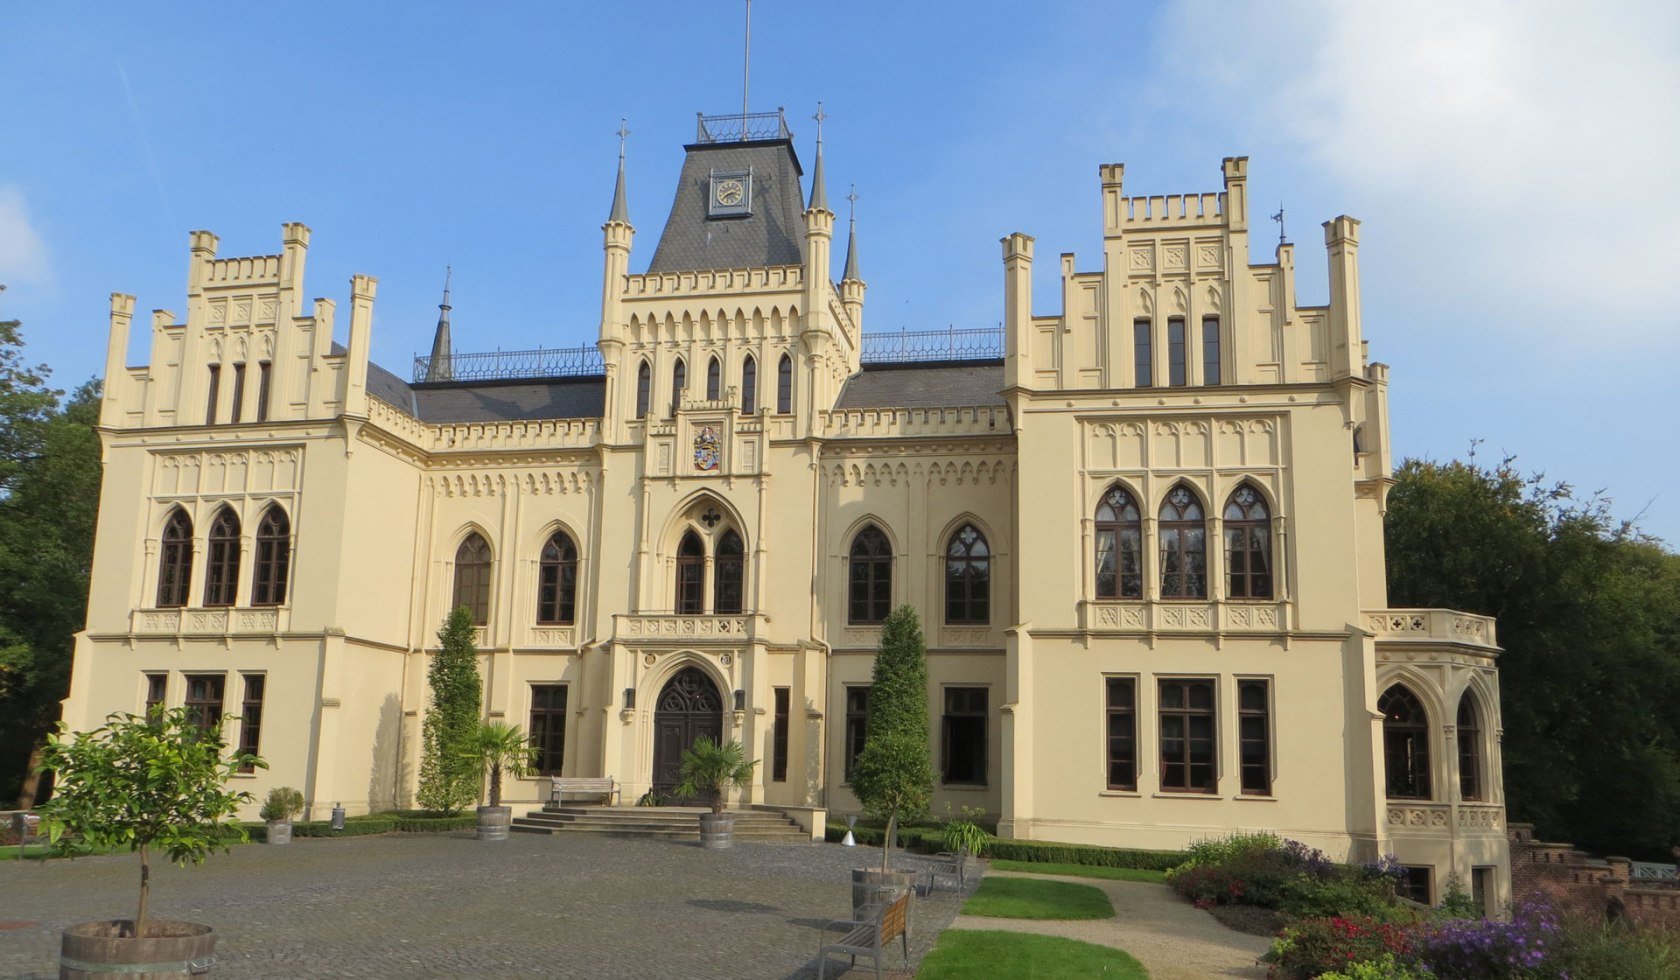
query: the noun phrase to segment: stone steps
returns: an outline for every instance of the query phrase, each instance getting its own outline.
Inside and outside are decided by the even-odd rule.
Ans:
[[[705,809],[696,807],[658,807],[556,806],[552,804],[513,819],[510,831],[521,833],[584,833],[662,839],[699,840],[698,816]],[[735,811],[734,837],[739,840],[791,842],[809,842],[808,834],[787,817],[773,811]]]

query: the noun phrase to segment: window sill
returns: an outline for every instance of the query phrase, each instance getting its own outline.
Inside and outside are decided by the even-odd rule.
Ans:
[[[1098,797],[1111,798],[1142,799],[1142,794],[1134,790],[1105,790],[1098,793]]]
[[[1278,798],[1274,795],[1248,794],[1240,794],[1232,798],[1235,800],[1240,801],[1273,802],[1277,802]]]
[[[964,792],[983,792],[989,789],[988,784],[978,783],[942,783],[940,785],[940,789],[944,790]]]
[[[1161,799],[1188,800],[1210,800],[1215,801],[1225,799],[1220,794],[1213,792],[1181,791],[1158,791],[1150,795],[1152,798]]]

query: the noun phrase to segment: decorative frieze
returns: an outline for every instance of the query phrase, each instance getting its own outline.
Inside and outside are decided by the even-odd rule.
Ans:
[[[1424,608],[1420,609],[1399,609],[1367,610],[1364,614],[1364,625],[1380,642],[1393,641],[1428,643],[1443,643],[1497,649],[1494,619],[1453,610]]]
[[[751,639],[754,616],[732,616],[678,615],[631,615],[615,615],[619,628],[619,635],[628,638],[653,638],[677,640],[722,638],[733,639]]]
[[[185,636],[257,634],[272,634],[284,630],[289,624],[285,621],[288,611],[278,607],[254,608],[176,609],[136,609],[131,616],[131,632],[137,635],[181,635]]]

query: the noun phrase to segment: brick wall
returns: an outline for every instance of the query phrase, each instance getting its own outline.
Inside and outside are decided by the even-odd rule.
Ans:
[[[1560,910],[1594,916],[1621,915],[1638,924],[1656,927],[1680,928],[1680,887],[1630,883],[1630,862],[1624,857],[1597,857],[1578,850],[1567,844],[1535,841],[1531,824],[1511,823],[1507,825],[1511,851],[1512,895],[1518,901],[1540,895]]]

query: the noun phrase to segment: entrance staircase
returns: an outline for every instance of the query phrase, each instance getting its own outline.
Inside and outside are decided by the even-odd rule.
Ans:
[[[510,831],[517,833],[592,833],[616,836],[698,841],[699,837],[698,815],[709,811],[701,807],[635,807],[588,805],[551,805],[512,819]],[[810,835],[782,813],[768,810],[735,810],[734,839],[742,841],[762,841],[788,843],[810,843]]]

